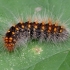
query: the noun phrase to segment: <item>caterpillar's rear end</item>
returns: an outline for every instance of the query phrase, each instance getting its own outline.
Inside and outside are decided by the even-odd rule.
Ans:
[[[15,27],[12,26],[6,34],[5,37],[4,41],[5,39],[5,45],[8,50],[8,51],[12,51],[14,48],[15,42],[16,44],[15,32]]]
[[[15,47],[15,44],[18,39],[18,34],[22,24],[20,23],[19,23],[16,25],[11,27],[7,32],[5,36],[5,40],[4,38],[6,49],[7,47],[8,51],[13,51]]]

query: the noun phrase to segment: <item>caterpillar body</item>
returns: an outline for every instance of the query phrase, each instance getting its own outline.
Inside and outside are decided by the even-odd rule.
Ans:
[[[69,35],[68,31],[62,26],[60,25],[57,24],[59,23],[51,23],[53,22],[49,20],[47,23],[41,22],[43,23],[33,22],[28,22],[30,21],[24,22],[20,22],[15,25],[10,27],[10,28],[5,35],[4,41],[5,43],[5,45],[8,50],[9,51],[13,51],[15,47],[16,42],[20,39],[23,38],[24,41],[27,37],[28,41],[30,39],[35,39],[42,40],[43,42],[43,40],[47,41],[51,41],[58,42],[63,41],[67,39]]]

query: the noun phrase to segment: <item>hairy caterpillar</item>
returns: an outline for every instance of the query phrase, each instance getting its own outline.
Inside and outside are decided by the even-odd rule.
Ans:
[[[47,41],[51,41],[58,42],[66,40],[68,38],[69,34],[68,32],[63,26],[59,25],[58,24],[57,22],[53,23],[51,22],[53,21],[48,20],[48,23],[42,22],[41,23],[37,22],[29,22],[31,21],[24,22],[20,22],[15,25],[11,27],[10,28],[7,32],[4,39],[6,48],[10,51],[14,50],[16,42],[20,39],[23,38],[24,41],[27,37],[27,40],[31,39],[35,39],[42,40],[43,42],[43,40]]]

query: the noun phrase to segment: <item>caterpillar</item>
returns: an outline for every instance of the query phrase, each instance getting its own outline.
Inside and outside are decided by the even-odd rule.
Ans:
[[[36,21],[37,22],[29,22],[31,21],[24,22],[20,22],[15,25],[10,27],[10,28],[5,35],[4,39],[5,45],[5,46],[8,50],[9,51],[13,51],[15,47],[16,43],[19,39],[23,38],[24,41],[27,37],[27,40],[32,39],[34,39],[43,40],[41,41],[45,40],[46,42],[49,41],[60,42],[65,40],[69,37],[69,33],[66,28],[65,28],[57,23],[58,22],[52,23],[53,22],[49,20],[47,23],[42,22],[40,23]]]

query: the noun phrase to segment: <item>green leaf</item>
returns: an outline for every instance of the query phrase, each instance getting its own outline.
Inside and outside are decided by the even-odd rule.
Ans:
[[[0,49],[1,47],[0,52],[0,69],[3,70],[70,70],[70,59],[69,61],[70,57],[70,39],[66,40],[67,41],[57,43],[47,42],[43,42],[41,43],[37,41],[34,41],[30,42],[23,46],[22,45],[18,48],[15,49],[15,51],[10,53],[5,49],[4,44],[3,38],[8,29],[14,24],[18,24],[16,23],[17,19],[19,22],[19,18],[24,18],[24,21],[26,21],[26,17],[34,14],[35,10],[35,9],[39,8],[42,10],[38,12],[41,16],[42,15],[45,13],[46,10],[46,16],[48,13],[49,17],[53,17],[54,20],[59,19],[60,19],[61,22],[69,25],[70,27],[69,23],[70,25],[70,20],[68,20],[70,16],[70,9],[69,11],[70,0],[0,0]]]

